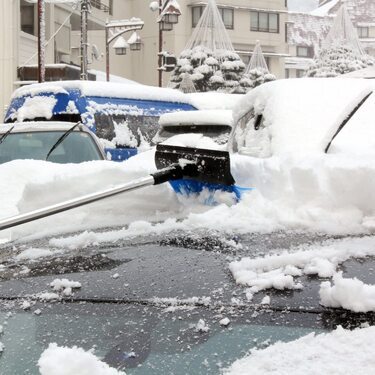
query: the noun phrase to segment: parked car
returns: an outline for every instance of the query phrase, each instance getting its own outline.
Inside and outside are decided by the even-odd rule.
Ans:
[[[94,160],[104,160],[106,159],[103,147],[96,136],[83,125],[79,123],[59,122],[29,122],[0,125],[0,163],[3,163],[18,159],[23,159],[46,160],[58,163],[79,163]]]
[[[108,83],[104,82],[63,81],[29,85],[15,91],[5,117],[6,123],[34,120],[39,121],[61,121],[76,122],[80,121],[96,134],[101,140],[114,161],[121,161],[135,155],[138,151],[147,149],[152,146],[152,139],[158,129],[158,119],[161,114],[180,110],[191,111],[196,109],[184,94],[176,90],[133,84]]]
[[[228,151],[231,155],[231,172],[238,186],[248,188],[252,186],[251,175],[244,175],[245,164],[250,171],[255,158],[259,160],[282,156],[293,155],[302,158],[310,154],[361,153],[368,153],[375,149],[375,132],[372,122],[375,111],[374,83],[370,80],[336,78],[332,79],[297,79],[279,80],[262,85],[242,97],[232,109],[222,110],[218,109],[199,111],[193,113],[183,112],[161,115],[160,120],[160,128],[154,141],[174,146],[179,146]],[[202,189],[193,183],[175,181],[171,184],[177,192],[186,191],[198,192]]]

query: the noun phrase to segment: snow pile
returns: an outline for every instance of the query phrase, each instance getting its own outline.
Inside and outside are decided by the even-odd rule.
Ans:
[[[30,248],[23,251],[14,258],[18,261],[30,260],[34,260],[45,257],[48,257],[56,253],[58,251],[53,251],[49,249],[37,248]]]
[[[60,347],[55,343],[51,343],[47,349],[42,354],[38,362],[39,370],[41,375],[125,375],[125,372],[119,371],[110,367],[105,363],[101,361],[90,351],[86,351],[83,349],[75,346],[71,348],[65,347]]]
[[[375,334],[375,327],[364,328],[351,331],[338,327],[334,332],[317,335],[312,333],[292,342],[286,343],[279,342],[263,350],[259,349],[251,350],[250,355],[233,363],[230,368],[223,372],[227,375],[265,375],[269,374],[288,375],[292,373],[298,375],[306,374],[310,375],[331,374],[344,375],[367,374],[371,374],[375,372],[375,363],[373,353],[373,338]]]
[[[53,110],[57,102],[57,99],[51,96],[36,96],[34,97],[27,97],[23,105],[19,109],[15,115],[14,113],[14,118],[17,118],[17,121],[21,122],[25,120],[39,118],[39,117],[49,119],[53,116]]]
[[[363,258],[367,256],[375,256],[375,240],[372,236],[354,239],[346,239],[334,241],[330,241],[320,246],[315,245],[305,250],[284,251],[280,254],[268,255],[257,258],[244,258],[238,261],[231,262],[229,268],[236,282],[250,287],[250,292],[255,293],[265,289],[274,288],[279,290],[290,289],[300,289],[304,286],[294,279],[302,275],[317,275],[320,277],[334,277],[334,281],[337,285],[340,280],[339,276],[335,276],[337,267],[345,261],[353,257],[358,258]],[[330,292],[333,298],[340,285],[330,288],[330,283],[327,284],[323,282],[321,296],[324,295],[323,304],[329,306]],[[350,292],[343,297],[350,297]],[[358,294],[359,299],[365,294]]]
[[[55,279],[54,281],[50,283],[50,285],[53,289],[54,291],[59,292],[60,292],[62,296],[70,296],[73,294],[72,290],[81,288],[81,283],[75,281],[71,281],[67,279]]]
[[[194,328],[196,332],[205,333],[207,333],[209,331],[209,327],[205,322],[203,319],[200,319],[196,325],[193,325],[193,329]]]
[[[375,311],[375,285],[369,285],[364,283],[356,278],[352,279],[350,278],[346,279],[342,277],[342,272],[335,274],[333,278],[332,284],[328,281],[322,283],[320,289],[320,301],[323,306],[337,308],[341,307],[356,312],[364,312]]]

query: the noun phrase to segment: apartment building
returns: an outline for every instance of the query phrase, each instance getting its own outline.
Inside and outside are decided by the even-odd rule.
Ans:
[[[151,0],[91,0],[92,9],[89,18],[89,58],[91,71],[105,71],[105,24],[107,20],[140,17],[146,24],[139,34],[142,39],[142,51],[129,52],[124,56],[117,56],[111,44],[110,53],[110,65],[112,74],[153,86],[158,84],[158,64],[159,36],[158,12],[151,12],[149,5]],[[218,7],[234,47],[246,64],[249,60],[256,42],[260,41],[270,71],[279,78],[285,77],[284,59],[288,51],[286,40],[287,0],[217,0]],[[36,79],[35,69],[27,69],[23,67],[37,64],[37,32],[38,28],[36,0],[2,0],[0,4],[0,17],[3,30],[3,37],[0,42],[0,70],[3,86],[0,96],[0,107],[2,111],[9,101],[11,93],[21,85]],[[46,3],[46,40],[50,39],[55,32],[59,30],[56,36],[50,40],[46,48],[46,64],[66,64],[70,67],[60,72],[57,79],[78,79],[80,60],[80,10],[70,4]],[[185,47],[208,1],[190,0],[178,0],[182,14],[172,31],[163,32],[163,50],[178,56]],[[169,74],[163,74],[163,86],[169,83]],[[103,74],[95,78],[95,73],[90,79],[103,79]],[[131,34],[124,34],[124,38],[129,38]],[[49,78],[57,78],[54,72]]]
[[[365,51],[370,55],[375,56],[375,0],[320,0],[319,7],[310,13],[290,13],[288,19],[288,32],[287,32],[290,57],[285,58],[285,76],[291,78],[304,76],[306,71],[311,63],[312,59],[318,52],[322,42],[325,38],[333,24],[334,18],[342,4],[345,2],[351,20],[358,34],[359,39]]]
[[[285,73],[284,64],[284,59],[287,54],[286,32],[287,12],[287,2],[283,0],[216,0],[217,4],[230,38],[234,47],[246,64],[249,60],[257,40],[261,42],[262,49],[271,72],[279,78],[283,78]],[[156,22],[157,15],[149,10],[148,1],[128,0],[131,5],[131,15],[139,15],[145,22],[145,27],[140,33],[142,37],[144,47],[138,56],[131,55],[128,59],[135,59],[131,65],[131,78],[139,82],[156,85],[157,81],[158,26]],[[178,56],[184,49],[193,32],[208,1],[190,0],[178,0],[182,14],[179,18],[179,22],[174,27],[172,31],[163,32],[163,50],[174,54]],[[163,85],[167,85],[169,80],[169,74],[163,74]],[[141,61],[138,60],[141,55]]]

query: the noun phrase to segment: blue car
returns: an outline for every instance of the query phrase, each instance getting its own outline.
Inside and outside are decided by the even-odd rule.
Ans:
[[[101,82],[79,81],[60,81],[25,86],[15,91],[5,117],[5,123],[28,121],[56,121],[81,122],[85,125],[100,138],[109,158],[115,161],[122,161],[153,145],[153,139],[158,129],[158,120],[161,114],[179,111],[192,111],[197,109],[190,103],[185,95],[179,91],[136,84],[125,84]]]

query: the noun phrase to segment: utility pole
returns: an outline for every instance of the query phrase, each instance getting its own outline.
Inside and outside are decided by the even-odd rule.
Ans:
[[[90,7],[90,0],[81,0],[81,74],[80,76],[81,80],[88,80],[88,15]]]
[[[38,82],[45,82],[45,0],[38,0]]]
[[[158,86],[161,87],[163,86],[162,77],[162,72],[163,74],[162,68],[163,62],[163,58],[162,54],[163,50],[163,32],[161,28],[159,26],[159,41],[158,60]],[[162,9],[162,0],[159,0],[159,16],[160,16]]]

